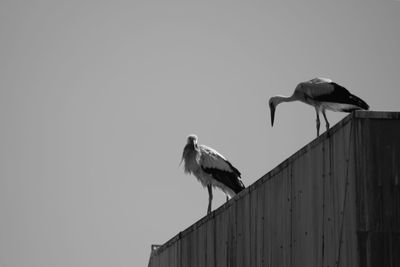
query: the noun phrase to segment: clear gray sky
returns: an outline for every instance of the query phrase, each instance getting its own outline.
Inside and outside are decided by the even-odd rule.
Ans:
[[[371,1],[90,1],[37,1],[1,0],[0,8],[0,267],[147,266],[151,243],[163,243],[205,215],[208,201],[207,191],[191,176],[186,176],[178,165],[187,134],[197,133],[200,143],[207,144],[222,153],[242,172],[244,184],[249,185],[315,138],[315,111],[302,103],[283,104],[277,108],[276,123],[271,129],[267,99],[274,94],[290,95],[298,82],[319,76],[331,78],[365,100],[373,110],[400,110],[400,88],[398,84],[400,73],[400,2],[391,0]],[[333,125],[346,115],[329,113],[328,117]],[[213,208],[224,203],[224,196],[217,192]]]

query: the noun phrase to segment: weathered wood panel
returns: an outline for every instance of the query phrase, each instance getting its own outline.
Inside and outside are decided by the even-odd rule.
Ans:
[[[302,155],[293,161],[292,187],[293,203],[292,222],[292,245],[293,243],[292,253],[293,261],[300,266],[321,266],[322,223],[323,207],[323,183],[324,179],[323,174],[323,142],[309,148],[308,152]]]
[[[360,248],[360,265],[365,266],[400,266],[400,186],[399,182],[400,174],[400,130],[399,123],[400,117],[398,113],[392,114],[385,119],[374,118],[370,119],[357,120],[357,146],[360,155],[357,159],[356,165],[359,176],[357,176],[357,197],[358,241]]]
[[[251,219],[250,226],[250,264],[249,266],[253,267],[257,266],[257,232],[257,220],[258,216],[257,209],[257,191],[251,190],[250,190],[248,195],[250,196],[250,221]]]
[[[291,196],[291,171],[290,166],[286,166],[281,171],[271,178],[265,183],[264,202],[264,222],[263,231],[264,233],[263,266],[290,266],[291,256],[291,251],[290,247],[291,243],[291,228],[292,224],[291,217],[291,204],[290,200]]]
[[[263,252],[264,242],[264,210],[263,206],[265,201],[264,200],[265,192],[266,192],[265,188],[265,184],[261,184],[257,189],[255,192],[257,193],[257,212],[256,233],[256,266],[258,267],[262,267],[264,262]]]
[[[243,248],[244,254],[243,262],[242,266],[251,266],[250,258],[251,256],[251,230],[250,232],[251,226],[251,217],[250,194],[246,194],[244,198],[244,212],[245,210],[244,217],[244,246],[244,250]]]
[[[306,146],[246,189],[233,199],[173,238],[153,253],[149,262],[149,267],[223,266],[256,266],[291,266],[400,266],[400,113],[358,112],[347,117],[317,139]]]
[[[216,241],[215,222],[217,220],[213,219],[215,220],[210,220],[206,222],[206,266],[212,267],[216,267],[217,266],[215,262],[216,254],[215,256],[216,246]]]
[[[216,266],[228,266],[228,229],[227,224],[228,226],[228,215],[230,215],[226,212],[221,212],[215,217],[216,219]]]

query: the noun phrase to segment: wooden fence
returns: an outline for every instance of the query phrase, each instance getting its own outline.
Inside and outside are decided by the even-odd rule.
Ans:
[[[357,112],[348,116],[327,132],[304,147],[242,192],[230,201],[174,237],[162,246],[153,250],[149,262],[149,267],[176,267],[269,266],[273,267],[348,266],[387,266],[396,267],[400,266],[400,113],[390,112]]]

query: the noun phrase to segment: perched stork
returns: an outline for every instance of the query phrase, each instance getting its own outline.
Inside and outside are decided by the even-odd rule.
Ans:
[[[208,215],[211,211],[211,205],[213,197],[212,191],[212,187],[216,187],[223,191],[227,195],[227,199],[231,198],[245,188],[240,178],[241,174],[225,157],[212,148],[202,145],[197,144],[198,139],[196,135],[189,135],[187,138],[187,143],[183,151],[181,163],[184,161],[184,173],[192,173],[204,187],[207,187],[209,195],[209,202],[207,212]]]
[[[298,84],[292,96],[288,97],[278,95],[270,98],[269,104],[271,115],[271,124],[273,127],[275,112],[277,105],[284,102],[300,101],[315,107],[316,113],[316,118],[317,138],[319,135],[320,122],[319,113],[322,112],[326,123],[326,129],[328,130],[330,126],[324,110],[328,110],[344,112],[351,112],[355,110],[368,110],[369,108],[368,104],[357,96],[353,95],[345,88],[329,79],[323,78],[314,78],[314,79],[304,82]]]

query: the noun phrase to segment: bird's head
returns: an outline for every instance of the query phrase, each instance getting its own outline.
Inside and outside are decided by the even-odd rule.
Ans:
[[[198,137],[194,134],[192,134],[188,136],[187,139],[187,144],[196,145],[197,143]]]
[[[179,165],[181,165],[184,160],[186,160],[187,157],[190,152],[194,150],[197,144],[198,137],[194,134],[192,134],[187,137],[187,143],[183,150],[182,157],[181,161]]]
[[[274,122],[275,112],[277,104],[277,98],[275,97],[271,97],[269,100],[269,104],[271,119],[271,126],[273,126]]]

